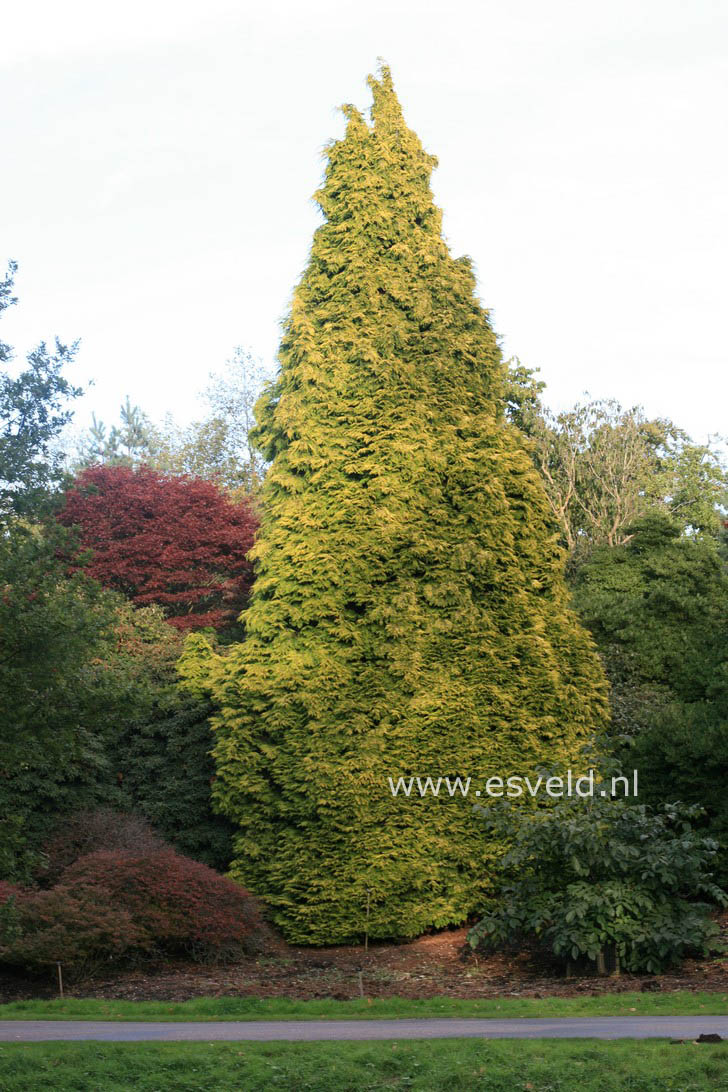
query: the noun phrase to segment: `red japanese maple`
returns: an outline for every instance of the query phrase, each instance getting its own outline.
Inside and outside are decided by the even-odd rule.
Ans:
[[[83,470],[68,492],[59,518],[67,525],[79,525],[82,547],[92,549],[92,558],[85,571],[105,586],[117,589],[140,605],[158,603],[165,608],[170,623],[181,630],[213,626],[219,630],[230,624],[246,604],[252,578],[252,568],[247,556],[259,523],[250,500],[233,501],[212,482],[191,477],[161,474],[149,468],[100,465]]]

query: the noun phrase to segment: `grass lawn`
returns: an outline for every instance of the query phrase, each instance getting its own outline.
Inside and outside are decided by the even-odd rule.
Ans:
[[[461,1000],[449,998],[410,1000],[400,998],[347,1001],[324,1000],[300,1001],[283,998],[259,999],[231,997],[200,998],[182,1002],[149,1001],[139,1002],[72,999],[49,1001],[21,1001],[0,1005],[0,1019],[84,1019],[107,1020],[185,1020],[334,1019],[388,1017],[478,1017],[625,1016],[632,1014],[698,1015],[705,1014],[719,1015],[728,1013],[728,993],[705,993],[685,991],[607,994],[591,997],[565,998],[482,1000]]]
[[[630,1042],[562,1041],[495,1041],[452,1040],[427,1042],[258,1044],[102,1044],[96,1043],[0,1044],[0,1089],[4,1092],[106,1092],[110,1090],[197,1092],[266,1092],[277,1087],[292,1092],[364,1092],[375,1089],[442,1090],[493,1092],[560,1092],[567,1089],[582,1092],[698,1092],[728,1089],[728,1045],[671,1045],[663,1041]]]

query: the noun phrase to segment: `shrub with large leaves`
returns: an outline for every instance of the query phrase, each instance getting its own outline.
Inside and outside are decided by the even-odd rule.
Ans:
[[[598,795],[585,799],[571,796],[545,808],[530,808],[503,801],[483,809],[487,826],[511,846],[501,861],[501,886],[498,900],[469,934],[471,945],[492,948],[538,941],[566,961],[584,958],[597,962],[611,949],[619,967],[632,971],[658,972],[690,953],[707,953],[718,928],[709,916],[710,904],[726,904],[728,897],[712,880],[710,870],[718,843],[691,828],[691,822],[699,816],[700,808],[669,804],[655,810],[620,799]]]

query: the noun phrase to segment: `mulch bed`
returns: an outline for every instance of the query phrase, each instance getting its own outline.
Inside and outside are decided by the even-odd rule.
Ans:
[[[717,959],[701,962],[686,961],[678,973],[645,977],[625,974],[617,978],[565,977],[554,967],[526,952],[519,955],[474,955],[465,942],[467,929],[448,931],[400,944],[373,944],[366,952],[363,947],[298,948],[276,941],[263,957],[231,965],[213,966],[177,962],[101,975],[67,985],[66,995],[104,999],[180,1001],[202,996],[347,1000],[360,997],[359,970],[366,998],[409,998],[449,997],[462,999],[519,997],[580,996],[634,990],[675,990],[728,991],[728,959]],[[27,980],[0,972],[0,1001],[56,996],[55,981]]]

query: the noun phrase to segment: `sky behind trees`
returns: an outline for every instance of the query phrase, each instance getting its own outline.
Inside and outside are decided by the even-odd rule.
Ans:
[[[4,318],[4,339],[24,349],[41,335],[83,339],[73,380],[95,379],[78,417],[112,416],[127,392],[156,418],[169,411],[183,421],[198,413],[198,391],[240,343],[272,364],[284,312],[319,220],[311,198],[321,179],[323,145],[343,131],[337,104],[369,102],[364,80],[381,54],[391,66],[407,122],[441,162],[432,183],[453,253],[473,256],[480,293],[508,352],[541,369],[550,403],[564,407],[586,390],[674,418],[698,438],[724,430],[726,348],[723,319],[728,241],[725,195],[728,152],[722,133],[728,78],[728,9],[718,0],[646,0],[599,5],[528,0],[449,3],[311,0],[308,4],[137,0],[110,9],[84,0],[31,0],[6,12],[0,50],[2,180],[0,184],[0,259],[17,258],[20,305]]]

